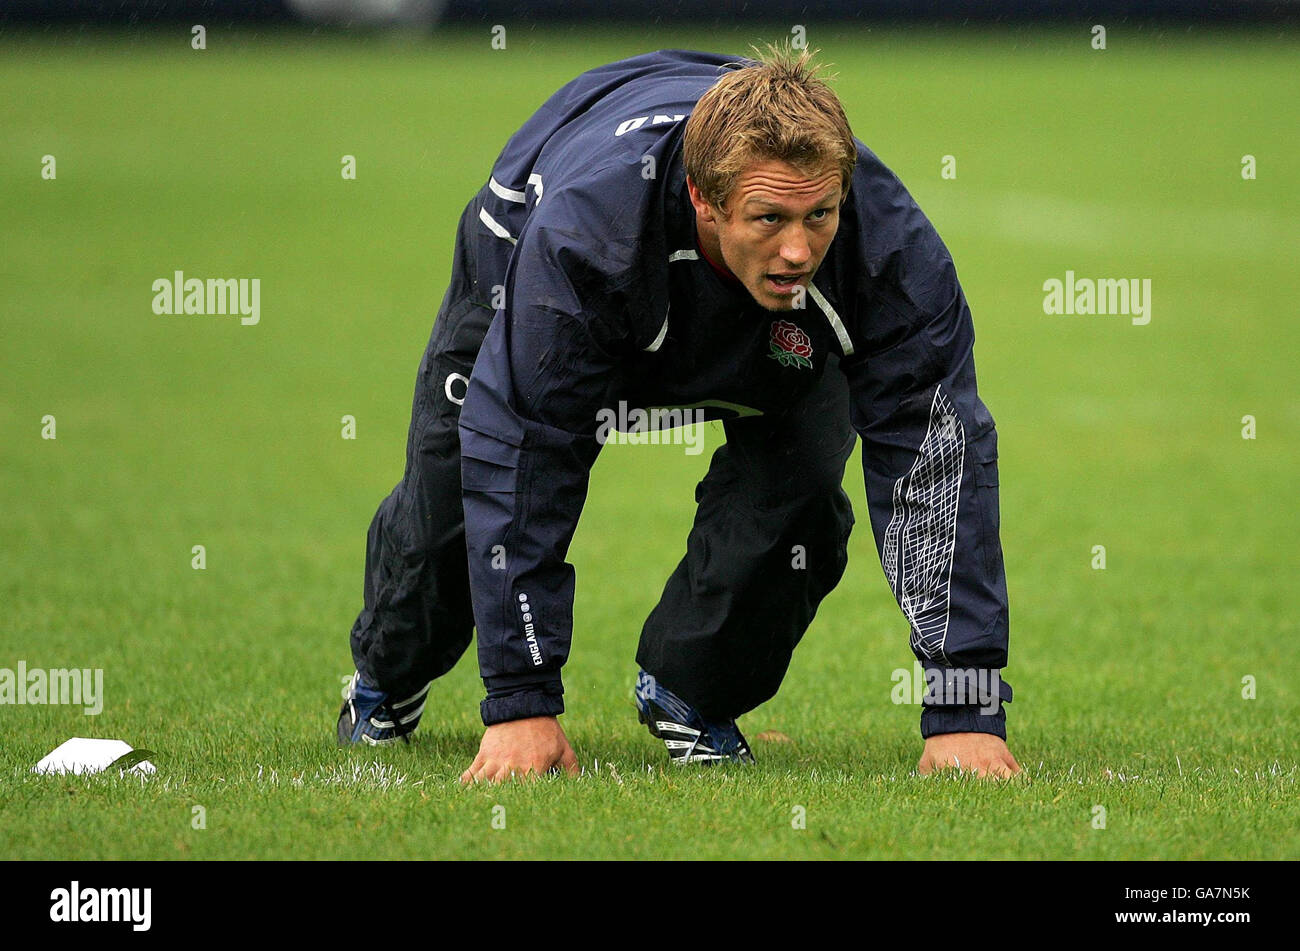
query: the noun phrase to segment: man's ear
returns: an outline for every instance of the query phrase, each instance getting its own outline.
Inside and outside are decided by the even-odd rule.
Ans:
[[[688,191],[691,202],[700,220],[713,225],[719,216],[718,211],[705,198],[693,179],[688,174],[687,179]]]

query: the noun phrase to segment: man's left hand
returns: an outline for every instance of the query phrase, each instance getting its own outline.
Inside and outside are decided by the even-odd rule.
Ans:
[[[1021,772],[1021,768],[1010,752],[1004,740],[994,734],[965,732],[934,735],[925,740],[923,752],[917,767],[922,775],[946,768],[958,768],[963,771],[974,771],[980,778],[1007,778]]]

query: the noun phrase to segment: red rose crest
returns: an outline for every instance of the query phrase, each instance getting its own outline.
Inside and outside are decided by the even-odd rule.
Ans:
[[[801,328],[785,320],[773,321],[771,328],[770,347],[769,357],[778,361],[783,367],[795,366],[812,369],[813,365],[810,359],[812,350],[810,338]]]

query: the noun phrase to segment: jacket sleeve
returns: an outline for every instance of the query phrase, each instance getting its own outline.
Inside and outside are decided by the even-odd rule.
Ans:
[[[921,714],[922,736],[955,732],[988,732],[1006,739],[1004,702],[1011,701],[1011,687],[1000,679],[1008,652],[1008,607],[999,529],[997,437],[993,418],[977,394],[971,314],[946,248],[932,230],[920,229],[915,243],[863,267],[872,288],[856,321],[860,348],[842,364],[850,383],[853,423],[863,441],[863,463],[870,520],[887,581],[911,627],[911,647],[924,669],[927,687]]]
[[[467,553],[481,676],[488,694],[480,709],[484,724],[563,713],[561,670],[570,649],[575,572],[565,558],[586,498],[589,471],[597,455],[597,409],[606,403],[621,330],[609,322],[609,310],[592,304],[599,279],[569,235],[537,228],[521,234],[506,279],[504,307],[496,313],[474,366],[459,421]]]

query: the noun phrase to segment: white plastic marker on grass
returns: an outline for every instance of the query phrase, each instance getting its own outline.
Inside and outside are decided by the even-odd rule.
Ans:
[[[154,765],[142,757],[153,754],[147,750],[135,750],[124,741],[112,739],[73,738],[62,744],[38,762],[31,772],[50,774],[88,774],[100,772],[116,764],[122,772],[128,770],[143,774],[155,773]]]

